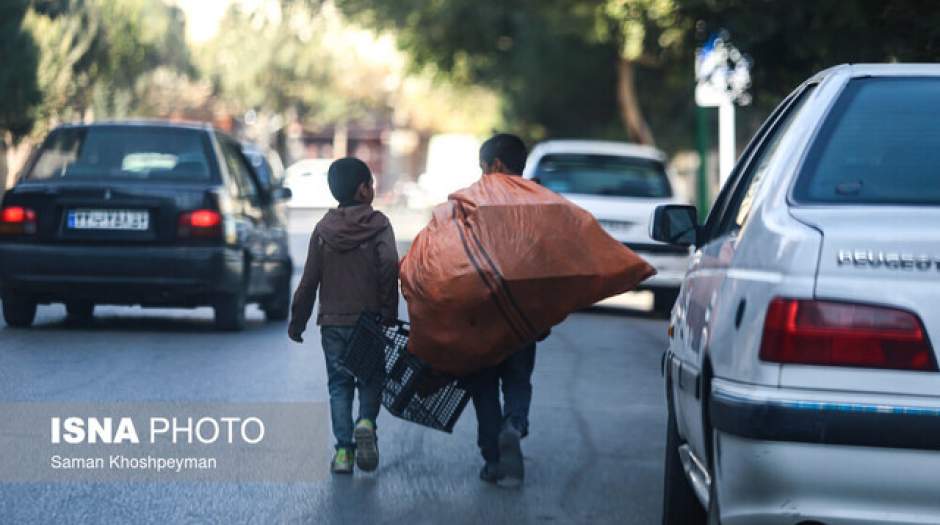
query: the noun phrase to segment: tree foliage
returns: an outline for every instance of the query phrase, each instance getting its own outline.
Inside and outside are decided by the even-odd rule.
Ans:
[[[161,0],[5,0],[0,8],[0,93],[0,129],[22,136],[37,118],[40,123],[79,118],[91,111],[98,117],[116,117],[170,109],[174,100],[204,100],[212,87],[231,113],[252,109],[274,113],[296,113],[310,124],[378,117],[430,128],[483,127],[495,105],[489,93],[497,93],[504,127],[534,139],[568,136],[630,139],[655,143],[670,151],[692,145],[693,53],[710,35],[725,29],[736,47],[753,58],[753,106],[742,111],[741,133],[747,135],[781,97],[814,72],[843,61],[934,61],[940,49],[940,20],[932,0],[819,0],[811,3],[774,0],[274,0],[253,11],[229,11],[215,40],[199,50],[198,69],[185,40],[182,13]],[[411,70],[395,52],[374,54],[357,44],[361,40],[383,41],[384,36],[359,34],[328,16],[334,5],[355,22],[394,37],[410,59]],[[201,75],[211,81],[190,90],[180,88]]]
[[[693,53],[712,34],[726,29],[736,47],[753,58],[753,107],[745,110],[742,132],[747,134],[786,93],[815,72],[842,62],[877,61],[935,61],[940,49],[940,16],[931,0],[821,0],[807,3],[778,0],[444,0],[427,3],[417,0],[335,0],[344,11],[367,24],[397,32],[401,45],[420,63],[433,63],[459,80],[493,86],[503,95],[506,127],[522,132],[532,139],[555,136],[630,137],[635,140],[654,141],[669,150],[692,146]]]
[[[35,119],[35,108],[41,100],[36,70],[39,60],[39,52],[37,46],[30,33],[22,28],[22,23],[30,3],[26,0],[5,0],[0,9],[0,61],[3,65],[0,70],[0,141],[4,132],[9,132],[16,138],[28,133],[32,127]]]
[[[610,111],[616,105],[614,60],[618,54],[615,45],[597,40],[590,41],[582,36],[594,31],[591,8],[578,13],[561,1],[512,0],[501,2],[479,2],[471,0],[452,0],[428,3],[415,0],[391,1],[339,0],[336,4],[355,20],[379,29],[394,31],[401,45],[419,67],[430,64],[459,82],[490,86],[501,95],[504,118],[509,128],[536,137],[557,134],[605,133],[617,116]]]
[[[35,2],[34,8],[26,15],[23,25],[38,45],[40,58],[36,70],[43,99],[36,113],[45,127],[57,121],[79,119],[89,110],[98,117],[120,117],[132,115],[143,105],[146,85],[141,82],[151,72],[161,67],[172,69],[186,75],[196,74],[183,36],[184,21],[180,11],[152,0],[43,0]]]
[[[397,32],[401,44],[419,64],[432,63],[462,81],[492,86],[502,94],[506,126],[535,139],[553,136],[601,136],[621,138],[628,134],[638,141],[653,142],[643,107],[647,104],[635,89],[642,79],[653,78],[657,82],[666,82],[661,73],[667,63],[676,63],[675,50],[684,33],[681,21],[676,18],[672,0],[528,0],[494,1],[450,0],[428,3],[412,0],[337,0],[338,6],[361,22]],[[666,95],[659,89],[642,94],[653,98]]]
[[[355,119],[374,109],[384,107],[382,87],[383,70],[390,65],[361,60],[352,48],[332,49],[324,41],[331,31],[329,20],[301,4],[295,4],[272,13],[266,10],[246,11],[236,5],[231,6],[222,20],[218,34],[201,52],[201,66],[234,111],[257,110],[279,113],[296,112],[301,118],[313,121],[334,122],[341,118]],[[337,61],[341,56],[349,62],[343,65]]]
[[[493,96],[485,90],[452,82],[435,76],[427,71],[409,71],[404,57],[391,37],[350,25],[331,4],[285,2],[283,6],[271,9],[247,10],[233,5],[226,14],[216,37],[200,50],[200,68],[211,80],[227,108],[237,114],[251,109],[263,114],[290,115],[314,128],[346,123],[384,125],[392,121],[399,125],[430,132],[449,130],[488,130],[496,103]],[[479,103],[475,108],[466,103],[472,100]]]
[[[940,56],[940,14],[936,2],[928,0],[821,0],[806,2],[724,0],[720,2],[701,0],[680,0],[678,13],[681,17],[696,21],[698,42],[711,34],[726,30],[734,44],[753,59],[752,76],[752,89],[757,107],[764,113],[801,82],[816,72],[839,63],[884,62],[935,62]]]

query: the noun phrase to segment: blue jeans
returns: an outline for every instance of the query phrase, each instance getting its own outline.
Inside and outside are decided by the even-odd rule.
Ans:
[[[464,381],[471,394],[478,422],[478,445],[485,461],[494,462],[499,460],[498,437],[503,425],[510,424],[524,436],[528,434],[528,419],[532,396],[531,377],[534,369],[536,345],[532,343],[514,354],[498,365],[484,370]],[[500,404],[500,389],[502,390],[503,404]]]
[[[354,448],[353,436],[354,424],[352,417],[354,395],[358,386],[359,394],[359,420],[368,419],[375,423],[380,409],[382,386],[380,381],[367,385],[360,382],[338,365],[353,331],[353,327],[345,326],[321,326],[321,340],[326,362],[332,426],[337,448]]]

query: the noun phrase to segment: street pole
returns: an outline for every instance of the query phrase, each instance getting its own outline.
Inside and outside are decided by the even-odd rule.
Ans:
[[[723,101],[719,104],[719,185],[723,186],[732,171],[735,159],[735,112],[734,103],[730,97],[725,97]]]
[[[718,146],[719,168],[719,187],[724,185],[732,172],[735,160],[735,104],[748,104],[751,98],[747,91],[750,86],[750,59],[744,55],[729,43],[729,34],[723,30],[716,34],[712,35],[706,43],[696,51],[695,62],[695,99],[697,107],[697,133],[700,162],[698,177],[698,200],[700,215],[703,219],[707,214],[707,207],[709,203],[707,172],[707,125],[704,112],[705,107],[717,107],[719,112],[719,142]]]
[[[710,202],[709,187],[707,178],[708,168],[707,161],[709,145],[707,109],[699,105],[696,105],[696,139],[699,158],[699,164],[697,172],[697,206],[700,220],[703,224],[708,214]]]

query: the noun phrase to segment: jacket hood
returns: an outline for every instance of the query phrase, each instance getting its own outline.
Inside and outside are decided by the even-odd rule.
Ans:
[[[390,226],[388,218],[383,214],[375,210],[369,205],[357,205],[330,209],[316,227],[316,231],[326,244],[338,251],[350,251],[376,236]]]

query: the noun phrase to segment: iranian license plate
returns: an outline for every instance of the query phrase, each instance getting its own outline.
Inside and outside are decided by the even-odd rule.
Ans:
[[[85,230],[113,230],[144,231],[149,228],[149,212],[141,210],[115,209],[75,209],[69,211],[67,217],[67,225],[68,229]]]
[[[610,234],[619,234],[626,233],[631,231],[634,223],[625,221],[599,220],[600,225]]]

